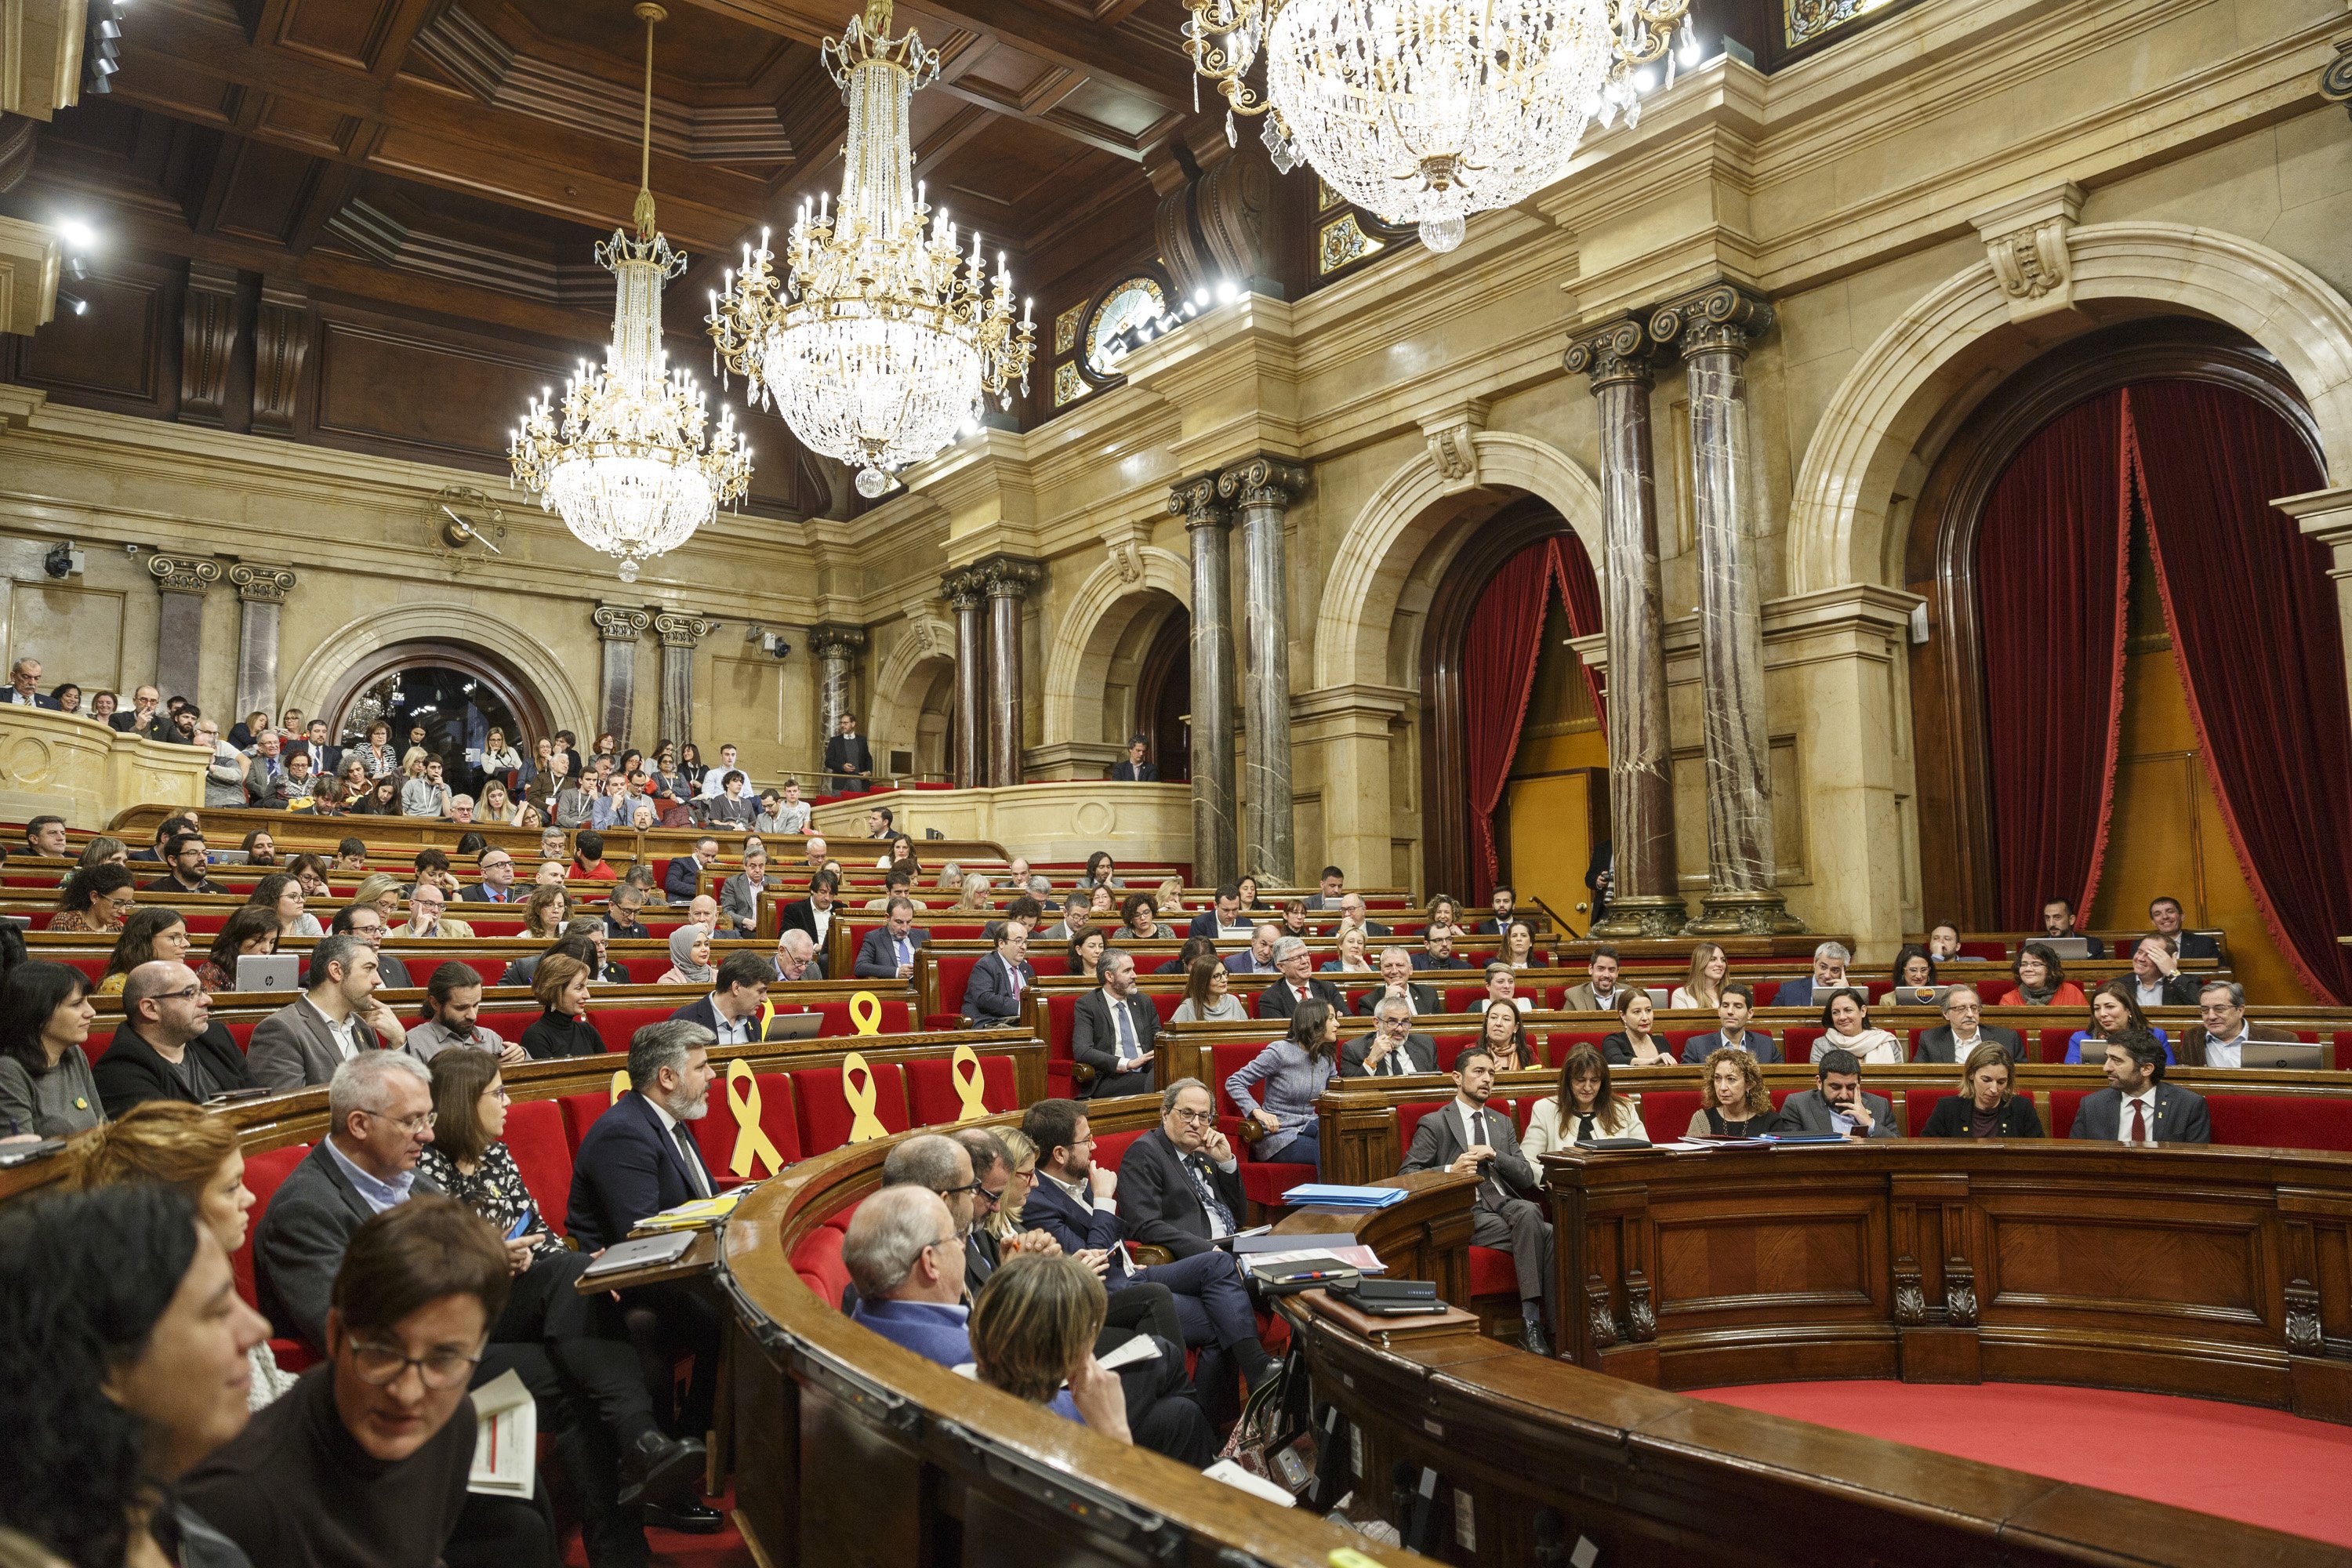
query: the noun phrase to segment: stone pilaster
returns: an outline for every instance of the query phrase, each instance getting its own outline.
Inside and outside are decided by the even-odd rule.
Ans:
[[[203,708],[198,687],[206,593],[222,579],[222,567],[212,559],[158,554],[149,556],[146,569],[157,579],[161,595],[154,683],[166,698],[178,694]],[[224,734],[236,719],[223,724]]]
[[[229,567],[227,577],[237,592],[241,606],[238,668],[236,681],[236,717],[260,710],[276,716],[282,605],[298,578],[290,568],[240,562]]]
[[[1043,579],[1043,568],[1038,563],[1007,555],[994,555],[976,563],[973,569],[983,584],[989,603],[990,683],[992,697],[988,783],[995,787],[1024,783],[1023,721],[1024,709],[1022,604],[1031,590]]]
[[[811,628],[810,651],[818,662],[821,732],[826,744],[837,734],[842,715],[854,712],[856,661],[869,643],[864,627],[842,623],[824,623]],[[868,735],[869,746],[877,743]]]
[[[634,710],[636,649],[639,638],[651,623],[651,614],[641,608],[599,604],[591,616],[601,638],[600,731],[613,733],[622,747],[629,746]],[[582,756],[588,756],[593,737],[583,737]]]
[[[1769,762],[1761,608],[1753,542],[1758,530],[1760,475],[1753,445],[1743,367],[1750,344],[1774,322],[1770,303],[1736,285],[1719,282],[1662,306],[1653,311],[1648,331],[1654,342],[1678,345],[1685,363],[1691,430],[1693,511],[1697,537],[1701,674],[1709,842],[1709,887],[1700,917],[1686,928],[1694,934],[1765,934],[1802,930],[1777,889]]]
[[[1192,574],[1190,745],[1194,832],[1193,877],[1197,884],[1214,886],[1237,877],[1240,868],[1234,734],[1235,689],[1229,532],[1233,516],[1220,497],[1216,474],[1202,474],[1172,486],[1168,510],[1186,520]]]
[[[1226,468],[1218,478],[1219,497],[1232,509],[1244,540],[1244,622],[1250,650],[1248,681],[1244,694],[1248,784],[1244,795],[1243,868],[1274,886],[1290,885],[1295,880],[1288,622],[1285,521],[1286,510],[1307,489],[1310,471],[1301,464],[1263,455]]]
[[[650,624],[661,641],[663,651],[662,684],[659,709],[659,738],[681,744],[692,738],[695,648],[699,640],[716,629],[718,623],[689,614],[666,611],[655,614]]]
[[[1628,317],[1573,339],[1566,357],[1566,369],[1588,375],[1598,405],[1604,533],[1604,623],[1608,671],[1606,709],[1613,885],[1606,916],[1591,928],[1596,938],[1657,938],[1678,934],[1688,916],[1677,889],[1671,745],[1651,417],[1654,358],[1642,321]]]
[[[954,783],[958,788],[983,787],[989,776],[987,728],[982,721],[986,687],[985,649],[987,598],[985,586],[975,572],[968,568],[949,573],[942,578],[942,593],[955,610],[956,623],[955,721],[956,759]]]

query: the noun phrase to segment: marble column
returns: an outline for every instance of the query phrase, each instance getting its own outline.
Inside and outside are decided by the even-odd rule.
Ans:
[[[1664,938],[1679,933],[1687,916],[1679,892],[1651,411],[1654,362],[1643,323],[1629,317],[1573,339],[1564,363],[1570,372],[1587,374],[1598,404],[1604,536],[1604,615],[1612,889],[1606,918],[1594,923],[1591,934],[1602,938]]]
[[[1659,307],[1652,314],[1648,331],[1654,342],[1678,345],[1685,366],[1692,450],[1691,490],[1700,577],[1699,627],[1710,888],[1688,932],[1710,936],[1801,931],[1777,889],[1757,539],[1761,521],[1760,472],[1753,441],[1743,368],[1749,345],[1773,325],[1770,303],[1736,285],[1719,282]]]
[[[1024,731],[1023,604],[1031,589],[1042,580],[1043,569],[1037,563],[1000,554],[979,562],[974,569],[984,586],[989,603],[989,658],[991,700],[988,783],[994,787],[1024,783]]]
[[[239,562],[230,567],[227,574],[240,599],[241,616],[236,693],[236,717],[258,710],[276,716],[282,608],[286,596],[297,581],[296,574],[289,568]]]
[[[164,697],[183,696],[201,709],[205,705],[198,691],[206,593],[222,578],[222,568],[214,560],[157,553],[148,557],[147,570],[157,579],[161,595],[154,683]],[[222,725],[223,733],[242,717],[241,713]]]
[[[651,615],[644,609],[600,604],[592,614],[600,637],[602,651],[599,731],[613,733],[623,749],[629,745],[635,700],[635,656],[638,639],[651,623]],[[593,736],[583,736],[581,752],[583,757],[589,755]]]
[[[1303,465],[1263,455],[1223,470],[1218,481],[1220,498],[1232,507],[1243,538],[1244,622],[1251,656],[1244,697],[1248,783],[1244,797],[1243,868],[1274,887],[1294,883],[1294,820],[1291,744],[1292,731],[1285,517],[1288,506],[1305,491],[1310,473]]]
[[[681,744],[693,738],[694,690],[693,669],[696,646],[715,629],[719,624],[690,614],[665,611],[653,615],[651,626],[662,641],[663,662],[658,725],[659,738]]]
[[[1192,874],[1195,884],[1215,886],[1240,874],[1234,736],[1234,647],[1230,594],[1230,510],[1219,496],[1217,476],[1209,472],[1173,485],[1167,510],[1186,520],[1192,571],[1190,747],[1194,835]]]
[[[823,623],[811,628],[810,652],[817,659],[821,734],[819,752],[838,734],[841,716],[854,712],[856,661],[869,642],[864,627],[842,623]],[[887,760],[879,754],[880,739],[863,727],[860,732],[877,752],[872,776],[878,785]]]
[[[942,578],[942,593],[955,610],[957,635],[955,682],[955,785],[959,788],[983,788],[989,776],[986,728],[982,721],[986,688],[985,675],[986,591],[976,572],[968,568],[949,573]]]

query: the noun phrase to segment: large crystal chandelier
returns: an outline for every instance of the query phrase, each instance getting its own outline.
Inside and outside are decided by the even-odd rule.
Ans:
[[[719,363],[747,378],[751,404],[768,400],[807,447],[857,468],[856,488],[870,500],[889,489],[891,473],[940,451],[991,395],[1009,408],[1014,384],[1025,395],[1034,334],[1026,300],[1017,322],[1012,314],[1012,282],[1001,252],[991,279],[978,233],[965,254],[944,211],[932,216],[913,177],[908,109],[911,94],[937,77],[940,59],[911,32],[890,38],[891,0],[871,0],[837,45],[827,40],[821,58],[848,100],[848,125],[839,209],[801,207],[787,243],[788,281],[775,274],[767,232],[712,295],[709,326]]]
[[[1640,92],[1675,72],[1674,26],[1683,25],[1682,63],[1696,63],[1686,0],[1184,0],[1192,16],[1183,28],[1187,54],[1228,100],[1227,137],[1234,138],[1234,115],[1265,116],[1264,138],[1281,173],[1307,161],[1340,195],[1392,223],[1415,223],[1429,248],[1445,252],[1461,243],[1468,214],[1511,205],[1562,175],[1589,121],[1638,120]],[[1265,69],[1263,93],[1244,79],[1263,55]]]
[[[509,443],[513,477],[588,546],[618,558],[621,581],[635,581],[642,563],[675,548],[748,489],[751,458],[725,413],[706,443],[705,397],[685,370],[668,371],[661,337],[662,284],[686,268],[686,260],[657,230],[649,182],[653,29],[667,15],[660,5],[644,2],[634,12],[647,26],[644,136],[634,236],[618,229],[594,250],[596,260],[617,278],[614,335],[601,372],[583,362],[565,387],[559,417],[551,394],[533,402]]]

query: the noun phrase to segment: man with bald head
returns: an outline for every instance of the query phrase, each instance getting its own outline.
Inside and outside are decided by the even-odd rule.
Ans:
[[[210,1019],[211,998],[191,967],[176,962],[154,961],[132,968],[122,991],[123,1020],[108,1049],[91,1069],[108,1117],[119,1116],[136,1103],[157,1099],[200,1104],[218,1095],[256,1088],[246,1060],[226,1030]]]
[[[691,922],[701,926],[708,931],[716,932],[719,918],[719,908],[715,897],[709,894],[697,894],[688,905],[687,919]]]
[[[805,931],[794,927],[780,933],[775,956],[776,979],[780,982],[814,981],[824,978],[823,968],[816,961],[814,942]]]

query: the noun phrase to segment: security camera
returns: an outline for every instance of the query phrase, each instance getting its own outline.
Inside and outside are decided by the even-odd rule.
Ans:
[[[760,638],[760,644],[763,651],[775,659],[782,660],[788,657],[793,646],[780,635],[772,633],[761,633]]]
[[[62,579],[81,574],[84,566],[83,552],[68,543],[60,543],[51,547],[44,557],[44,569],[47,576],[53,579]]]

